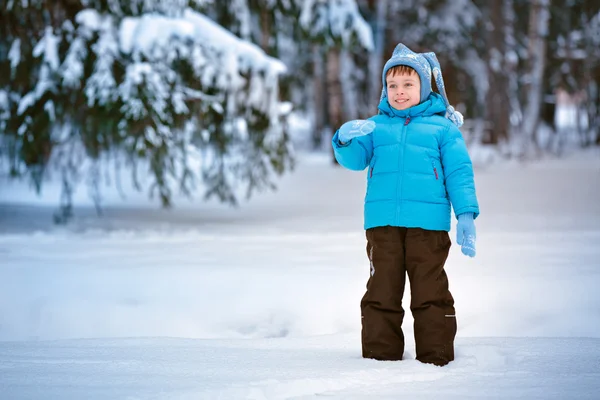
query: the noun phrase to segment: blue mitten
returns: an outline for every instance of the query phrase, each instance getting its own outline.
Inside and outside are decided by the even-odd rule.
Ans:
[[[474,257],[476,253],[475,243],[476,239],[476,229],[474,223],[473,217],[473,213],[463,213],[458,216],[457,231],[457,243],[461,245],[461,250],[463,254],[470,257]]]
[[[339,142],[344,143],[348,142],[355,137],[367,135],[371,133],[375,128],[375,123],[370,120],[353,120],[343,124],[340,128],[338,134],[338,138]]]

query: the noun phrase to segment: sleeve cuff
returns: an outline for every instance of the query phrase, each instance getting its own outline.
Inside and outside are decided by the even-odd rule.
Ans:
[[[335,134],[332,139],[332,141],[335,147],[340,148],[348,146],[350,144],[352,140],[350,140],[347,142],[341,142],[339,139],[339,129]]]
[[[463,208],[459,210],[455,210],[455,215],[458,220],[461,215],[467,214],[471,214],[471,215],[474,221],[479,215],[479,209],[476,207],[471,207],[473,206],[469,207],[463,207]]]

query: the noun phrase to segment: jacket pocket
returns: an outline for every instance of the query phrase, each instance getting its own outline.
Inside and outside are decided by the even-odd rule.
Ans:
[[[438,167],[438,164],[435,159],[431,158],[431,170],[439,191],[440,196],[445,198],[447,197],[444,182],[442,175],[441,167]]]
[[[434,160],[432,158],[431,161],[433,171],[435,178],[435,179],[439,181],[439,176],[437,168]]]
[[[369,179],[371,179],[372,178],[375,167],[376,162],[376,158],[377,157],[373,156],[371,162],[369,166]]]

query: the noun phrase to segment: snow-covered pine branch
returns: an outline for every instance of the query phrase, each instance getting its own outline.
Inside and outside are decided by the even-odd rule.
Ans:
[[[279,101],[279,78],[286,68],[281,62],[266,55],[260,48],[235,36],[195,10],[183,6],[204,1],[179,1],[176,8],[161,16],[159,1],[131,2],[112,0],[95,9],[83,9],[57,27],[46,27],[39,40],[37,35],[8,37],[10,45],[2,44],[6,59],[0,65],[9,69],[13,75],[25,71],[36,77],[35,84],[19,84],[13,79],[0,81],[0,121],[3,137],[12,139],[12,153],[25,157],[21,174],[47,170],[48,164],[64,171],[65,164],[82,172],[63,175],[70,198],[75,183],[69,179],[97,170],[95,163],[107,154],[127,156],[136,184],[144,177],[150,178],[151,193],[158,193],[163,205],[168,206],[175,189],[191,194],[200,180],[206,196],[214,196],[224,202],[237,203],[241,189],[249,196],[253,191],[273,187],[273,177],[292,167],[291,150],[287,140],[285,116],[290,107]],[[38,121],[42,113],[47,121],[41,130]],[[130,15],[135,9],[155,12]],[[37,174],[34,180],[41,185],[43,175]],[[71,158],[67,149],[79,148]],[[92,6],[98,2],[89,0],[81,2]],[[81,146],[73,146],[73,140],[81,142]],[[79,159],[83,153],[90,162]],[[23,81],[29,83],[29,76],[24,76]]]
[[[296,0],[301,10],[299,22],[303,29],[308,32],[309,36],[313,38],[321,38],[326,44],[331,46],[335,42],[341,42],[344,47],[349,47],[352,40],[356,40],[360,46],[368,50],[374,49],[372,29],[359,12],[358,7],[355,0],[308,0],[304,1]]]
[[[144,144],[149,143],[178,149],[179,155],[169,163],[184,168],[188,163],[187,157],[194,156],[201,165],[208,196],[217,196],[220,200],[233,203],[237,201],[236,188],[243,184],[247,193],[271,186],[271,174],[283,172],[289,165],[290,160],[278,96],[278,78],[285,70],[285,66],[280,62],[267,56],[257,47],[236,37],[201,14],[187,9],[180,18],[149,15],[139,18],[124,19],[120,34],[121,49],[131,60],[121,87],[121,98],[127,120],[126,129],[134,130],[141,120],[152,121],[146,126],[144,140],[136,142],[135,152],[144,151]],[[197,133],[174,135],[166,127],[191,130]],[[192,120],[192,128],[185,124]],[[140,113],[140,118],[131,117]]]

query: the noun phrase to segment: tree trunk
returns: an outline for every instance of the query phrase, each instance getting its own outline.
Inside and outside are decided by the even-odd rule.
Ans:
[[[327,132],[326,138],[330,141],[333,134],[344,122],[343,102],[342,93],[342,88],[340,78],[340,50],[336,48],[329,48],[327,55],[326,71],[327,73],[327,85],[328,119],[329,125],[326,126]],[[332,159],[333,163],[336,163],[335,158],[332,151]]]
[[[313,45],[313,81],[314,103],[314,127],[312,135],[312,144],[314,149],[317,149],[321,146],[323,134],[328,124],[327,111],[327,100],[326,95],[324,63],[325,63],[321,47],[317,45]]]
[[[327,62],[326,66],[327,72],[327,96],[329,119],[329,127],[332,132],[338,129],[343,123],[344,116],[343,109],[342,88],[340,78],[340,50],[335,48],[329,48],[327,56]]]
[[[261,37],[261,42],[260,44],[263,51],[267,54],[271,55],[270,47],[271,29],[270,12],[267,7],[263,7],[260,12]]]
[[[597,67],[591,77],[588,85],[587,86],[587,106],[588,128],[590,139],[595,141],[595,145],[600,145],[600,72],[600,67]]]
[[[548,34],[549,22],[549,0],[532,0],[530,9],[529,28],[528,35],[529,39],[528,54],[528,83],[525,88],[527,102],[525,110],[521,132],[521,137],[520,156],[529,157],[533,145],[537,146],[535,134],[539,123],[540,113],[543,97],[543,85],[546,50],[546,39]]]
[[[359,97],[365,97],[359,95],[359,83],[355,74],[359,66],[357,65],[347,49],[341,49],[339,59],[341,69],[338,74],[346,79],[340,79],[340,81],[343,105],[343,115],[348,119],[355,119],[359,118],[359,109],[360,105],[359,101]]]
[[[519,126],[523,116],[522,103],[518,95],[519,91],[519,85],[518,56],[517,52],[518,44],[515,35],[516,18],[514,0],[503,0],[504,31],[506,48],[504,58],[504,69],[506,77],[508,81],[508,97],[510,105],[508,111],[509,120],[508,123],[509,135],[514,132],[513,128]]]
[[[384,51],[386,43],[385,38],[385,32],[387,19],[388,5],[388,0],[379,0],[376,4],[375,20],[373,21],[374,43],[374,50],[369,59],[368,68],[368,72],[371,78],[369,83],[369,102],[373,102],[376,106],[379,102],[382,87],[382,82],[377,78],[381,76],[383,65],[383,61]]]
[[[593,14],[588,11],[590,10],[585,10],[585,47],[586,53],[588,56],[583,59],[584,83],[586,98],[585,100],[588,124],[586,137],[596,145],[600,145],[600,67],[594,68],[594,57],[591,56],[594,54],[593,34],[589,20]]]
[[[509,81],[505,67],[507,50],[505,32],[505,28],[507,23],[504,10],[505,0],[492,0],[488,9],[489,14],[488,35],[487,40],[488,46],[487,59],[487,63],[489,82],[489,87],[486,96],[486,125],[492,127],[489,133],[488,138],[489,142],[493,144],[508,140],[509,135],[510,113],[510,97],[508,91],[509,85]]]

